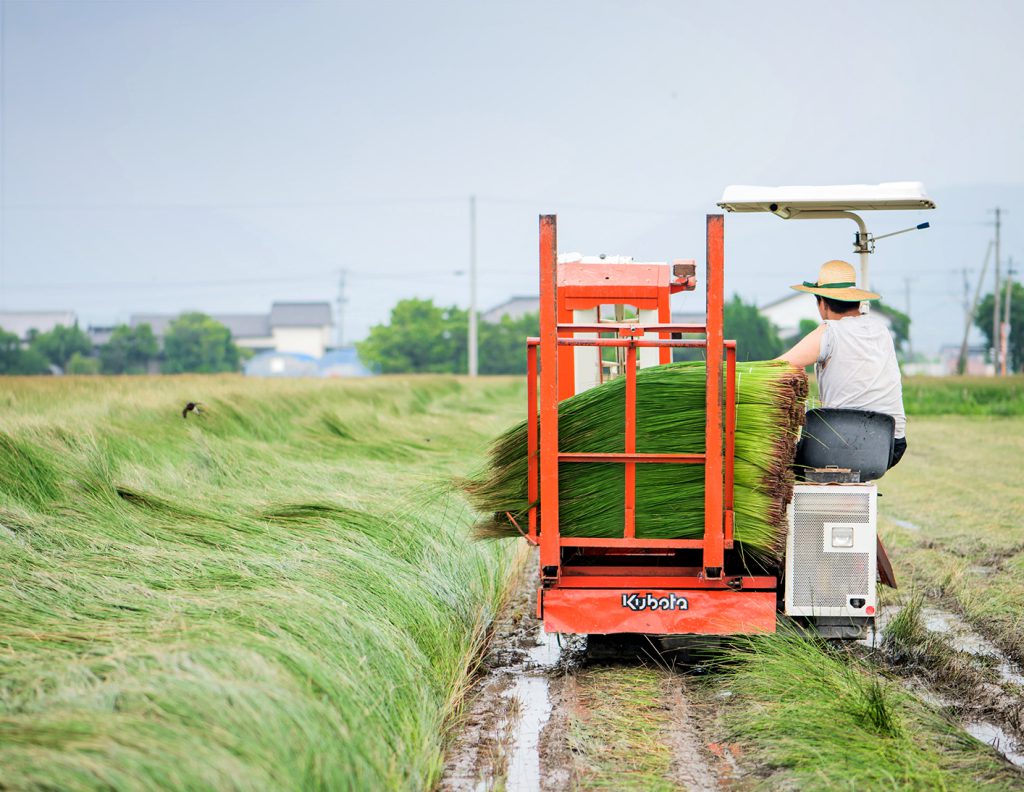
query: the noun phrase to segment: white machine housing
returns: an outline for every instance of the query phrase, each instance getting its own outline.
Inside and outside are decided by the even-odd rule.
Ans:
[[[793,501],[789,504],[785,583],[785,612],[791,616],[818,617],[873,617],[877,609],[876,578],[877,526],[877,489],[874,483],[824,484],[798,483],[794,488]]]

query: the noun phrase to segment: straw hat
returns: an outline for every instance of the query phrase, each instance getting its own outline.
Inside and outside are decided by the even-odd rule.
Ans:
[[[847,262],[840,260],[831,260],[821,265],[817,282],[813,283],[805,281],[800,285],[793,285],[791,289],[846,302],[859,302],[865,300],[875,300],[880,299],[880,295],[856,287],[856,274],[853,266]]]

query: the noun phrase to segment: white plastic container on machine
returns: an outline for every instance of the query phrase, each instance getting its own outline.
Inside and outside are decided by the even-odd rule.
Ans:
[[[876,614],[877,489],[874,483],[856,484],[796,484],[788,515],[785,592],[785,612],[791,616],[820,617],[872,617]]]

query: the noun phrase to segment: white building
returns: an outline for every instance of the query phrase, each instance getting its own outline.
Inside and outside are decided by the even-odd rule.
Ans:
[[[49,332],[59,325],[72,328],[77,322],[76,314],[72,311],[0,311],[0,329],[17,335],[20,341],[25,342],[29,340],[30,331],[34,330],[40,333]]]
[[[785,341],[798,334],[802,320],[812,320],[817,324],[821,322],[821,317],[818,311],[815,297],[810,294],[799,292],[794,292],[786,296],[760,307],[759,312],[769,320],[777,329],[779,337]],[[875,315],[885,323],[891,330],[892,324],[890,317],[883,311],[874,311]]]
[[[513,296],[504,302],[479,315],[481,320],[490,323],[500,323],[503,318],[507,316],[514,320],[518,319],[528,314],[539,314],[539,298],[535,296]]]
[[[225,325],[231,332],[233,341],[240,347],[260,352],[271,351],[303,354],[316,358],[322,358],[330,343],[333,327],[331,308],[329,302],[274,302],[268,314],[210,314],[213,319]],[[132,314],[129,323],[133,328],[148,323],[156,337],[162,341],[171,322],[178,318],[178,314]]]

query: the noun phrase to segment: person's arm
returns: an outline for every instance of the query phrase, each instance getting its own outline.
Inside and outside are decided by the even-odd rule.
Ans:
[[[802,369],[817,362],[820,356],[821,346],[821,341],[826,325],[822,324],[813,331],[809,333],[789,350],[778,358],[784,360],[794,366]]]

